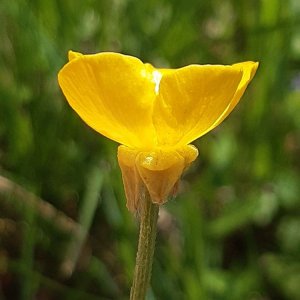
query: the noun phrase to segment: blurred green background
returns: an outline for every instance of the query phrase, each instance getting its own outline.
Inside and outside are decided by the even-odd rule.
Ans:
[[[113,51],[133,55],[158,67],[180,67],[191,63],[206,64],[230,64],[247,60],[260,61],[260,68],[237,108],[220,126],[194,143],[199,148],[200,156],[183,178],[179,196],[166,204],[161,209],[151,288],[147,299],[198,300],[300,300],[300,41],[300,0],[150,0],[75,1],[71,0],[1,0],[0,5],[0,285],[0,300],[25,300],[80,299],[91,300],[128,299],[133,274],[138,235],[138,221],[126,210],[121,175],[116,158],[117,144],[101,136],[88,127],[67,104],[57,84],[57,73],[66,62],[69,49],[87,54],[105,51]]]

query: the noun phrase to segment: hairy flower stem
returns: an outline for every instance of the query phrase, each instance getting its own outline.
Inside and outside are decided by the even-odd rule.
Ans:
[[[157,225],[159,206],[155,204],[153,204],[147,191],[146,196],[139,200],[141,204],[140,207],[140,229],[138,249],[136,260],[136,264],[134,272],[133,284],[131,289],[130,300],[145,300],[147,289],[149,285],[150,281],[152,266],[155,244]]]

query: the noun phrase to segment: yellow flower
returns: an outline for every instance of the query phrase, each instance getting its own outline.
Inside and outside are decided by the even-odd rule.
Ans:
[[[213,65],[192,65],[178,69],[156,69],[152,65],[143,63],[135,57],[114,53],[102,53],[94,55],[85,55],[69,51],[69,61],[59,73],[58,77],[60,86],[70,105],[89,126],[103,135],[121,144],[118,149],[118,159],[122,174],[127,202],[127,206],[130,211],[135,211],[139,205],[139,197],[141,186],[145,185],[154,203],[161,204],[166,201],[169,194],[176,191],[177,183],[181,175],[197,157],[198,153],[197,149],[189,144],[217,126],[225,119],[237,104],[256,71],[259,63],[247,62],[235,64],[231,66]]]

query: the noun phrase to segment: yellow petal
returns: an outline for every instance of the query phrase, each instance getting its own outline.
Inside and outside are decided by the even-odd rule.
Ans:
[[[157,134],[158,146],[179,147],[187,144],[205,134],[225,112],[232,100],[237,90],[242,78],[243,72],[241,68],[231,66],[207,65],[202,66],[196,65],[192,65],[165,74],[160,81],[159,94],[153,108],[153,121]]]
[[[115,141],[133,148],[142,149],[148,149],[153,147],[155,143],[155,132],[152,121],[152,112],[154,99],[156,95],[155,90],[155,83],[152,75],[145,66],[139,59],[129,56],[113,53],[102,53],[94,55],[82,55],[70,52],[69,56],[70,60],[59,73],[58,77],[60,85],[70,105],[89,126],[105,136]]]
[[[68,57],[69,61],[71,61],[84,55],[82,54],[77,52],[69,51],[68,53]]]
[[[249,62],[244,62],[235,64],[232,66],[238,69],[242,69],[243,71],[243,76],[241,81],[231,102],[225,114],[215,123],[211,129],[215,128],[217,126],[228,116],[238,103],[243,95],[248,85],[253,78],[257,70],[259,63],[257,62],[247,61]]]

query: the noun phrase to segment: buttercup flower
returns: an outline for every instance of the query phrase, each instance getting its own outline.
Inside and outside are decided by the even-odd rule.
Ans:
[[[71,106],[88,125],[103,135],[121,144],[118,149],[118,160],[122,173],[128,209],[133,212],[139,207],[139,197],[141,186],[145,185],[153,203],[161,204],[167,201],[168,195],[176,191],[177,183],[181,175],[197,157],[198,151],[190,143],[213,129],[225,119],[238,103],[249,83],[255,74],[259,63],[247,62],[235,64],[231,66],[215,65],[192,65],[178,69],[156,69],[152,65],[143,63],[138,59],[130,56],[114,53],[102,53],[94,55],[85,55],[69,51],[69,61],[59,73],[58,79],[63,92]]]

